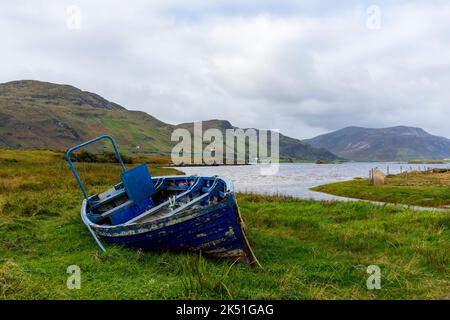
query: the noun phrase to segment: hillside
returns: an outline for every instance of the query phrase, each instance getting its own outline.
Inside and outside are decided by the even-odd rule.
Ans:
[[[132,152],[138,144],[141,152],[170,152],[171,148],[169,144],[172,127],[143,112],[130,111],[95,94],[82,91],[71,86],[54,84],[35,81],[15,81],[0,85],[0,147],[13,148],[41,148],[57,150],[63,150],[78,143],[103,133],[111,133],[116,139],[124,152]]]
[[[417,159],[441,159],[450,158],[450,140],[446,138],[435,136],[428,133],[422,129],[418,128],[401,126],[377,129],[357,127],[349,127],[304,141],[317,148],[324,148],[343,158],[358,161],[405,161]]]
[[[71,146],[101,134],[108,133],[115,137],[122,151],[126,153],[170,153],[173,145],[170,138],[175,126],[163,122],[143,112],[128,110],[95,94],[81,90],[72,86],[29,80],[0,83],[0,148],[25,149],[39,148],[43,149],[64,150]],[[337,158],[328,152],[315,149],[298,140],[281,135],[280,147],[282,156],[288,158],[315,160],[320,159],[332,159]],[[221,129],[222,121],[210,121],[205,125],[217,125]]]
[[[280,157],[283,160],[315,160],[319,159],[324,160],[336,160],[340,158],[323,148],[315,148],[300,140],[286,136],[280,133],[279,137]],[[211,128],[216,128],[220,130],[224,133],[228,129],[238,129],[238,127],[233,126],[229,121],[213,119],[215,120],[202,121],[203,132]],[[191,132],[193,132],[193,123],[182,123],[176,127],[188,129]],[[269,140],[270,142],[270,136],[268,136]],[[242,129],[246,130],[247,128]],[[256,129],[257,133],[258,129]]]

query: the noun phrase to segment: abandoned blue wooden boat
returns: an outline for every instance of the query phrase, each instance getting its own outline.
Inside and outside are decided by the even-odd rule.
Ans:
[[[257,262],[244,232],[243,223],[235,197],[232,182],[224,177],[184,176],[174,176],[152,177],[146,165],[142,164],[130,169],[126,169],[114,139],[107,135],[103,135],[67,150],[66,156],[73,173],[84,196],[81,208],[81,218],[101,249],[105,251],[102,241],[150,250],[166,250],[200,252],[207,256],[234,259],[244,263],[253,264]],[[101,139],[108,139],[112,144],[123,171],[120,176],[121,182],[104,192],[89,197],[71,160],[71,153]]]

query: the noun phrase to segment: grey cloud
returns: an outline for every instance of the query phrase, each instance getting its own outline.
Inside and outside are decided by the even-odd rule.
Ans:
[[[283,133],[302,138],[351,125],[378,127],[403,124],[421,126],[435,134],[450,136],[450,130],[445,116],[448,111],[450,72],[450,19],[450,5],[443,1],[402,1],[394,3],[379,1],[382,17],[381,30],[369,30],[366,26],[366,4],[354,1],[343,5],[325,1],[307,2],[285,1],[282,8],[276,9],[273,1],[262,6],[260,1],[252,0],[243,5],[238,2],[218,1],[213,4],[195,0],[191,1],[135,1],[131,4],[117,1],[76,1],[72,3],[37,1],[4,4],[0,16],[0,35],[2,39],[0,82],[26,78],[72,84],[83,89],[95,92],[128,108],[142,110],[171,123],[222,117],[241,127],[279,128]],[[69,30],[66,26],[66,5],[77,4],[83,13],[81,30]]]

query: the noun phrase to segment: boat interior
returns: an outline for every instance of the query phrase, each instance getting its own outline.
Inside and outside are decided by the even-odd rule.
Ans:
[[[229,186],[223,178],[213,177],[183,176],[161,177],[152,178],[146,164],[139,165],[130,169],[126,169],[114,139],[108,135],[102,135],[71,148],[66,153],[66,158],[81,190],[86,200],[83,215],[83,220],[86,224],[85,216],[94,224],[112,226],[137,223],[144,223],[173,215],[182,210],[190,209],[192,207],[206,206],[224,199]],[[71,154],[76,151],[100,140],[110,140],[122,170],[120,177],[121,181],[112,188],[102,193],[89,197],[85,189],[72,161]]]
[[[89,197],[86,208],[87,217],[92,222],[99,225],[112,225],[142,223],[149,222],[170,216],[180,211],[195,207],[206,206],[224,199],[227,188],[226,182],[220,178],[216,177],[183,176],[161,177],[152,178],[146,165],[143,164],[121,173],[121,182],[105,192]]]

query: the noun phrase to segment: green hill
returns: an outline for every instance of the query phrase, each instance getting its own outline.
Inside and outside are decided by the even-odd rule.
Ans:
[[[32,149],[36,148],[58,150],[64,150],[71,146],[104,133],[111,134],[117,141],[123,153],[137,153],[141,154],[154,153],[169,154],[174,144],[170,138],[175,126],[163,122],[143,112],[128,110],[121,106],[105,99],[96,94],[84,91],[69,85],[64,85],[28,80],[0,84],[0,147],[16,149]],[[319,159],[336,159],[334,155],[324,150],[318,150],[298,140],[280,135],[280,146],[281,156],[286,158],[314,160]],[[214,126],[221,129],[232,126],[228,121],[213,120],[204,122],[204,126]]]
[[[135,111],[130,111],[95,94],[83,91],[71,86],[33,81],[15,81],[0,85],[0,147],[13,148],[41,148],[57,150],[62,150],[88,139],[103,133],[110,133],[115,137],[124,152],[137,152],[136,146],[140,147],[138,151],[142,153],[155,152],[171,152],[170,137],[173,127],[143,112]]]

